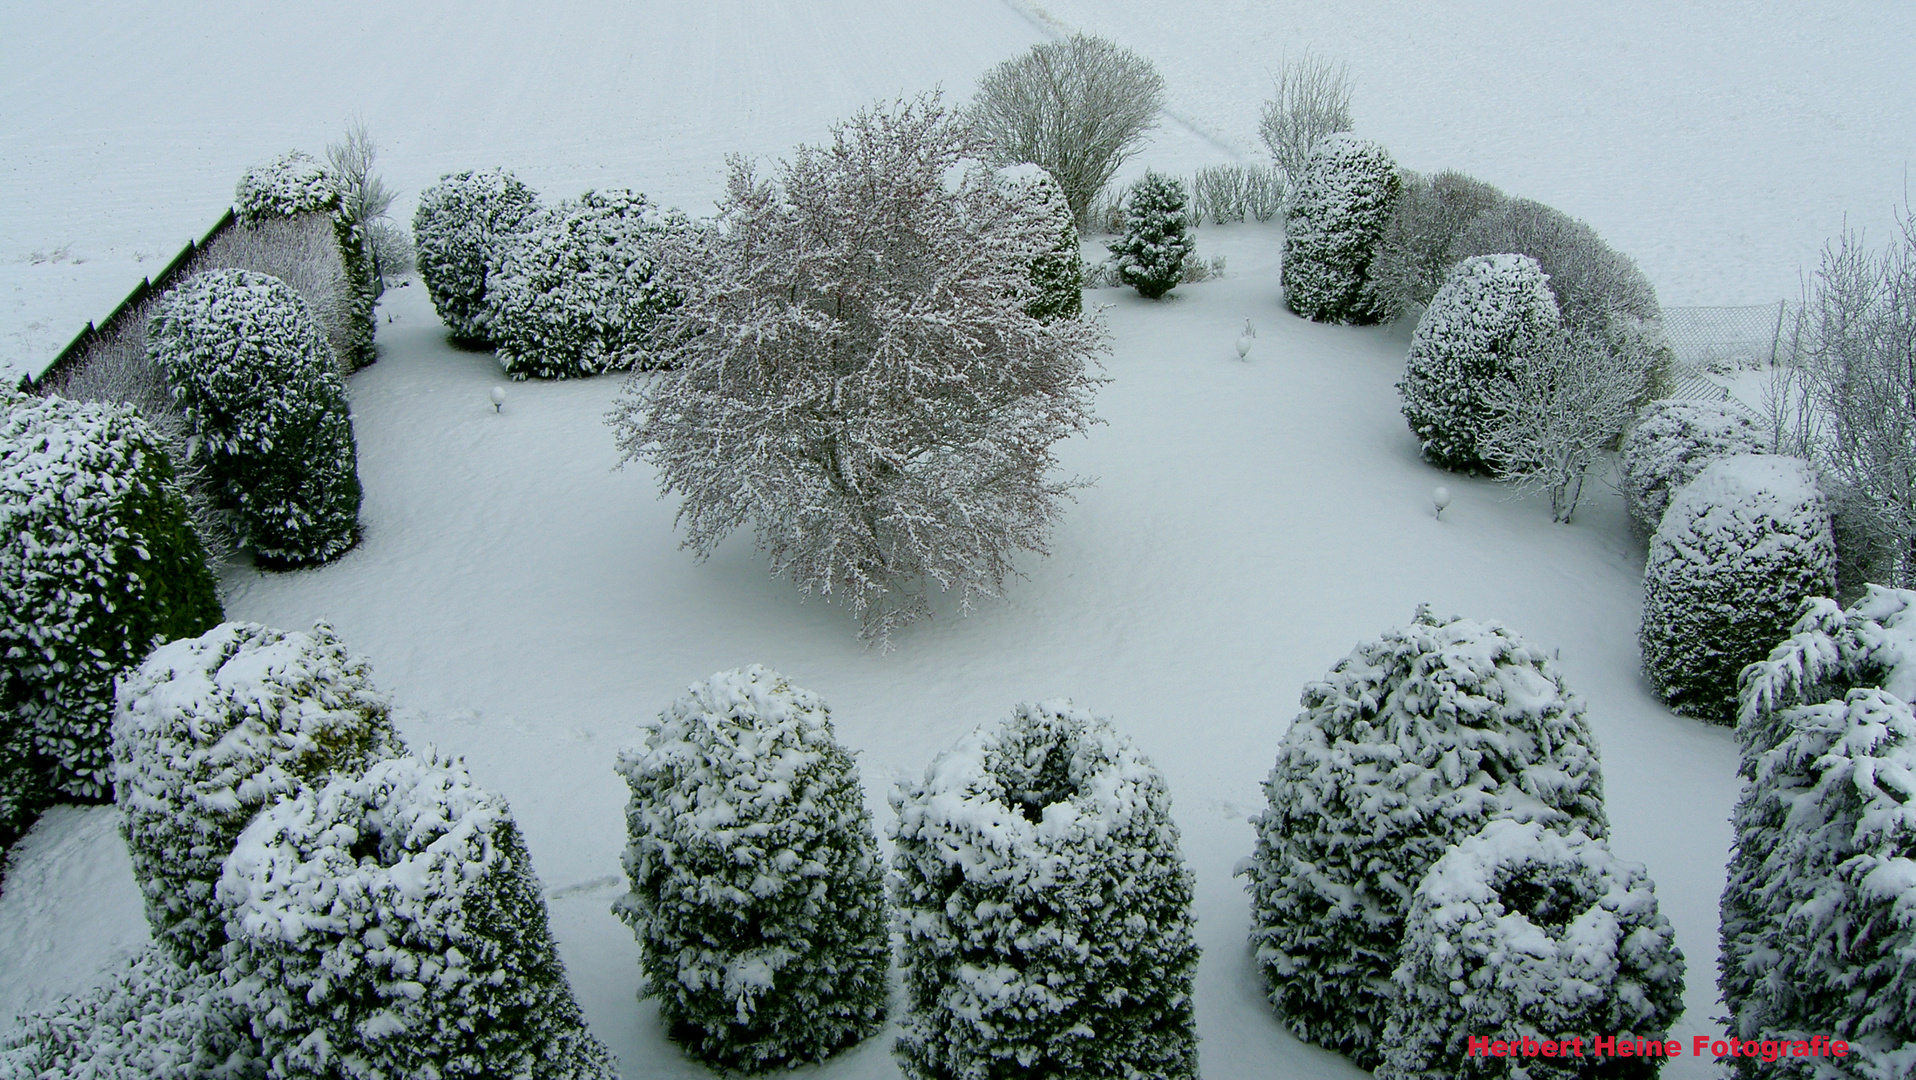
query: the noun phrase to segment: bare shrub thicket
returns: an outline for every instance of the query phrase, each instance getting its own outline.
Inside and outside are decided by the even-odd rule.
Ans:
[[[1455,251],[1457,239],[1480,216],[1497,206],[1504,197],[1495,186],[1451,170],[1428,176],[1405,171],[1402,188],[1373,266],[1372,277],[1380,294],[1387,298],[1401,317],[1429,304],[1451,270],[1463,257]]]
[[[1268,222],[1281,211],[1286,189],[1283,174],[1270,167],[1234,165],[1221,165],[1199,169],[1192,179],[1191,225],[1243,222],[1248,218],[1261,222]]]
[[[340,218],[364,246],[371,259],[373,281],[380,292],[387,282],[411,269],[411,249],[408,235],[389,216],[396,193],[373,169],[378,151],[364,120],[355,116],[349,123],[343,139],[328,146],[328,161],[340,187]]]
[[[1089,211],[1094,199],[1123,164],[1137,152],[1163,104],[1163,80],[1150,61],[1103,38],[1078,34],[1063,42],[1045,43],[992,69],[981,80],[968,114],[969,121],[989,145],[997,164],[1035,163],[1046,169],[1059,184],[1081,231],[1092,225]]]
[[[1303,167],[1320,141],[1337,132],[1352,130],[1353,123],[1350,108],[1352,85],[1346,65],[1306,52],[1295,59],[1287,59],[1275,77],[1274,96],[1263,104],[1258,132],[1279,170],[1293,185],[1300,179]]]

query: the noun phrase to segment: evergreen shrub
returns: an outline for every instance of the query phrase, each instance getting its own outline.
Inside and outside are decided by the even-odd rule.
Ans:
[[[1286,302],[1293,312],[1315,321],[1366,324],[1389,318],[1395,312],[1372,278],[1373,264],[1391,219],[1402,182],[1392,158],[1380,145],[1338,132],[1318,142],[1294,188],[1287,212],[1287,233],[1282,275]]]
[[[479,342],[487,340],[487,268],[499,259],[502,248],[522,229],[527,218],[538,209],[537,195],[509,172],[497,169],[450,174],[422,193],[413,221],[417,269],[441,318],[455,339]]]

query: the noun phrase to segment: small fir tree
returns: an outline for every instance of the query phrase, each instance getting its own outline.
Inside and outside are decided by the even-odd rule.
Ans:
[[[417,268],[438,313],[453,338],[477,343],[488,341],[487,269],[501,257],[503,247],[516,237],[538,207],[536,194],[509,172],[494,169],[448,175],[422,193],[413,221]]]
[[[1402,183],[1394,162],[1382,146],[1339,132],[1318,142],[1294,187],[1287,213],[1286,247],[1282,272],[1286,303],[1295,313],[1315,321],[1366,324],[1388,318],[1395,312],[1392,304],[1372,280],[1372,266],[1392,216]]]
[[[1144,177],[1131,187],[1126,210],[1126,234],[1110,246],[1120,283],[1132,286],[1146,299],[1158,299],[1175,287],[1184,277],[1186,261],[1194,254],[1195,244],[1187,235],[1187,195],[1181,179],[1148,171]]]

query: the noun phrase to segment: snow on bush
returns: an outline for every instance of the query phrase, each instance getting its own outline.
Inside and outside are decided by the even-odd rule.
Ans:
[[[504,798],[479,789],[457,762],[405,757],[378,760],[361,775],[337,777],[266,806],[238,838],[217,888],[230,940],[224,953],[276,1074],[369,1080],[401,1076],[460,1078],[523,1077],[539,1080],[611,1080],[618,1075],[611,1054],[587,1032],[548,928],[546,902]]]
[[[1391,220],[1382,240],[1372,274],[1379,295],[1389,301],[1395,314],[1406,314],[1429,304],[1461,257],[1454,250],[1458,238],[1476,218],[1498,205],[1505,196],[1494,186],[1452,170],[1427,177],[1411,173],[1394,207]]]
[[[1182,861],[1163,777],[1112,724],[1061,701],[1016,706],[1008,722],[978,729],[933,762],[920,784],[902,784],[894,794],[894,895],[908,1003],[896,1052],[902,1069],[915,1080],[1049,1076],[1194,1078],[1198,1065],[1191,993],[1198,956],[1190,908],[1192,880]]]
[[[1609,247],[1587,224],[1541,203],[1519,197],[1502,200],[1473,219],[1457,238],[1452,249],[1456,258],[1503,253],[1522,253],[1536,260],[1547,276],[1564,322],[1590,331],[1603,331],[1615,317],[1654,322],[1662,313],[1653,286],[1630,258]]]
[[[1491,1058],[1469,1055],[1470,1037],[1546,1041],[1597,1034],[1610,1038],[1664,1042],[1681,1011],[1685,963],[1644,866],[1616,859],[1605,842],[1576,829],[1564,833],[1537,822],[1521,822],[1498,819],[1448,850],[1419,881],[1404,926],[1404,939],[1384,1041],[1385,1061],[1375,1073],[1380,1080],[1452,1080],[1457,1077],[1509,1077],[1515,1080],[1567,1080],[1592,1074],[1591,1059]],[[1603,1062],[1602,1074],[1654,1077],[1665,1059]]]
[[[158,643],[199,633],[220,620],[222,607],[162,442],[129,406],[27,396],[0,389],[0,536],[0,657],[0,820],[0,850],[10,843],[51,796],[100,800],[111,793],[109,734],[115,676],[139,661]]]
[[[341,194],[338,177],[324,164],[302,151],[291,151],[246,172],[237,186],[235,200],[236,216],[241,224],[250,226],[272,218],[294,217],[311,213],[335,213],[341,208]]]
[[[1827,503],[1809,466],[1800,459],[1748,453],[1714,460],[1674,495],[1651,542],[1644,582],[1645,597],[1639,640],[1645,669],[1659,694],[1675,711],[1725,725],[1736,722],[1738,677],[1746,665],[1762,659],[1786,636],[1805,599],[1830,593],[1834,588],[1835,552]]]
[[[526,218],[539,209],[535,193],[509,172],[497,169],[448,175],[421,194],[413,222],[417,268],[438,313],[454,339],[486,341],[488,267],[501,257],[501,248],[523,228]]]
[[[305,304],[283,281],[243,269],[201,272],[171,292],[152,323],[149,346],[190,426],[195,460],[204,462],[223,504],[233,512],[240,532],[261,556],[289,564],[324,562],[356,543],[361,490],[356,469],[356,449],[344,384]]]
[[[1672,495],[1717,458],[1771,452],[1770,439],[1749,410],[1730,402],[1665,399],[1651,404],[1623,439],[1619,461],[1622,491],[1633,522],[1645,535],[1655,532]]]
[[[1120,283],[1134,287],[1147,299],[1158,299],[1177,285],[1184,277],[1186,261],[1193,255],[1195,246],[1187,234],[1187,195],[1181,179],[1149,171],[1131,187],[1127,203],[1125,236],[1109,246]]]
[[[1507,379],[1536,341],[1558,328],[1558,312],[1545,276],[1535,260],[1520,254],[1478,256],[1459,262],[1432,299],[1413,332],[1403,379],[1398,384],[1403,413],[1427,460],[1454,471],[1493,468],[1480,442],[1499,419],[1484,391],[1494,382]]]
[[[1339,132],[1319,141],[1294,188],[1288,209],[1286,246],[1282,274],[1286,302],[1294,312],[1318,322],[1373,323],[1393,315],[1391,303],[1378,292],[1370,274],[1402,183],[1393,160],[1380,145]]]
[[[1042,321],[1058,318],[1076,318],[1081,315],[1084,271],[1075,219],[1058,183],[1038,165],[1025,164],[1000,168],[996,174],[1006,196],[1028,220],[1030,228],[1049,231],[1053,239],[1049,249],[1031,261],[1031,284],[1036,296],[1026,308],[1027,314]]]
[[[1253,898],[1253,941],[1275,1005],[1298,1036],[1352,1056],[1361,1067],[1374,1067],[1383,1056],[1382,1031],[1413,889],[1446,849],[1494,819],[1509,818],[1602,837],[1607,831],[1597,750],[1580,701],[1567,691],[1543,651],[1498,624],[1455,618],[1440,623],[1421,607],[1412,623],[1361,644],[1301,696],[1305,711],[1290,724],[1265,789],[1269,808],[1256,819],[1256,852],[1241,868]]]
[[[495,231],[496,262],[489,263],[484,285],[487,310],[483,325],[507,374],[516,379],[581,377],[646,365],[652,330],[660,314],[677,303],[677,295],[660,283],[660,250],[668,232],[685,227],[681,221],[662,215],[638,192],[622,190],[593,191],[523,218],[523,227],[508,238]]]
[[[621,753],[617,767],[632,789],[624,865],[632,887],[614,908],[640,939],[645,980],[672,1035],[713,1066],[752,1071],[819,1060],[872,1034],[885,1020],[889,955],[882,867],[853,756],[837,743],[823,701],[761,666],[720,673],[693,687],[648,726],[644,747]]]
[[[214,893],[223,861],[237,837],[262,807],[334,772],[354,772],[398,749],[386,697],[373,687],[367,662],[351,655],[332,629],[322,622],[311,633],[286,632],[248,623],[225,623],[198,637],[161,646],[121,681],[113,726],[114,776],[124,835],[154,937],[186,962],[215,960],[225,937]]]

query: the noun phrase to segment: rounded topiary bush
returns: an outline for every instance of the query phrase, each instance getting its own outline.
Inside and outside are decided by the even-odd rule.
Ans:
[[[1770,440],[1747,409],[1728,402],[1665,399],[1651,404],[1623,439],[1619,461],[1622,489],[1633,523],[1646,535],[1654,532],[1674,492],[1695,477],[1707,465],[1720,457],[1771,452]]]
[[[262,557],[290,564],[324,562],[356,543],[361,490],[356,468],[356,447],[344,387],[312,316],[295,292],[278,278],[248,270],[212,270],[198,274],[167,295],[151,327],[148,347],[189,423],[196,455],[202,460],[222,505],[233,512],[238,530]]]
[[[1384,1043],[1386,1058],[1375,1074],[1382,1080],[1454,1080],[1461,1077],[1508,1077],[1514,1080],[1567,1080],[1588,1076],[1650,1078],[1658,1074],[1665,1056],[1597,1058],[1590,1036],[1664,1043],[1682,1010],[1684,962],[1668,920],[1659,912],[1653,884],[1643,866],[1618,860],[1603,841],[1576,829],[1564,833],[1539,823],[1498,820],[1446,851],[1419,882],[1408,914]],[[1541,1042],[1581,1037],[1584,1057],[1470,1055],[1470,1037]]]
[[[1486,460],[1482,442],[1500,417],[1484,393],[1491,383],[1508,378],[1511,367],[1522,362],[1532,344],[1558,328],[1558,312],[1546,278],[1536,262],[1528,256],[1507,254],[1472,257],[1455,266],[1420,318],[1412,335],[1404,377],[1398,384],[1404,417],[1419,440],[1424,459],[1450,470],[1494,469],[1496,463]]]
[[[578,377],[643,366],[651,333],[660,314],[678,301],[660,279],[659,256],[664,233],[679,224],[660,215],[640,193],[621,190],[591,192],[526,218],[524,229],[502,247],[486,281],[487,329],[505,373],[516,379]]]
[[[1125,235],[1110,246],[1119,283],[1134,287],[1145,299],[1160,299],[1183,279],[1186,261],[1192,256],[1195,246],[1188,235],[1187,194],[1181,179],[1149,171],[1131,187],[1126,207]]]
[[[234,841],[261,807],[332,774],[355,772],[398,749],[386,697],[372,685],[369,668],[322,622],[310,633],[280,631],[249,623],[225,623],[198,637],[163,645],[121,681],[113,728],[114,773],[122,827],[154,937],[184,961],[214,961],[225,938],[214,890]]]
[[[311,213],[334,213],[340,209],[342,196],[338,178],[327,166],[304,152],[291,151],[266,163],[249,169],[237,185],[235,200],[235,216],[242,225],[254,225],[271,218],[294,217]]]
[[[509,172],[494,169],[448,175],[422,193],[413,221],[416,267],[442,321],[455,339],[481,342],[488,339],[487,266],[500,258],[500,248],[523,228],[526,218],[537,210],[536,194]]]
[[[648,727],[644,746],[621,754],[617,767],[632,789],[624,864],[632,889],[614,908],[640,938],[645,979],[673,1036],[709,1063],[752,1071],[820,1059],[877,1031],[886,1016],[889,949],[881,862],[853,757],[836,742],[824,703],[764,667],[722,672],[694,686]]]
[[[1253,942],[1275,1006],[1298,1036],[1352,1056],[1362,1068],[1377,1065],[1404,923],[1417,882],[1446,849],[1496,818],[1513,818],[1603,836],[1607,830],[1599,762],[1582,703],[1567,691],[1543,651],[1499,625],[1458,618],[1439,623],[1421,608],[1413,622],[1360,645],[1325,676],[1304,688],[1301,713],[1287,730],[1265,790],[1269,806],[1254,822],[1259,838],[1245,870],[1253,908]]]
[[[109,745],[115,676],[137,663],[158,643],[199,633],[221,620],[221,603],[162,441],[130,406],[0,393],[0,534],[0,657],[0,807],[0,848],[8,844],[49,796],[100,800],[111,795]]]
[[[1025,311],[1036,319],[1076,318],[1082,314],[1083,266],[1076,223],[1061,187],[1043,167],[1027,163],[999,169],[996,175],[1002,191],[1013,206],[1014,213],[1023,218],[1030,228],[1050,236],[1048,251],[1031,262],[1031,284],[1035,296]]]
[[[1155,768],[1108,723],[1061,701],[1017,706],[1008,722],[977,730],[934,761],[921,783],[900,786],[891,799],[896,812],[893,890],[909,1004],[896,1050],[902,1069],[915,1080],[1098,1077],[1194,1078],[1198,1065],[1191,993],[1198,956],[1190,907],[1193,883],[1181,857],[1164,781]]]
[[[1725,725],[1735,723],[1739,675],[1746,665],[1762,660],[1787,634],[1806,598],[1828,594],[1834,588],[1835,550],[1827,502],[1810,467],[1800,459],[1770,455],[1738,455],[1714,460],[1674,495],[1652,539],[1645,572],[1643,613],[1639,636],[1644,667],[1659,694],[1677,712]]]
[[[404,1076],[610,1080],[618,1075],[610,1053],[586,1031],[549,930],[544,897],[505,799],[476,787],[461,765],[406,756],[375,761],[362,775],[337,777],[264,808],[237,840],[217,888],[229,938],[224,954],[277,1076],[376,1078]]]
[[[1401,183],[1394,161],[1380,145],[1339,132],[1321,141],[1313,151],[1289,203],[1282,275],[1286,303],[1295,313],[1319,322],[1372,323],[1393,316],[1393,303],[1371,280],[1371,268],[1391,219]]]

